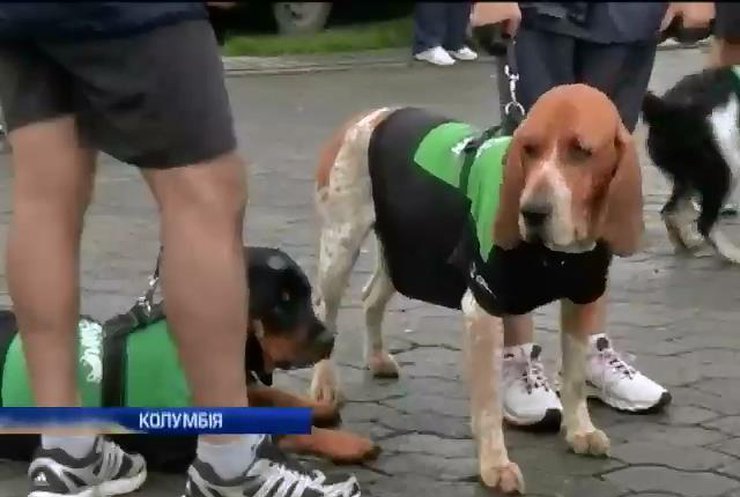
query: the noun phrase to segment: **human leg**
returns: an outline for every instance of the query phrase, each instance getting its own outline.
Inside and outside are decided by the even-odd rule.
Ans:
[[[195,406],[244,406],[247,399],[244,356],[248,316],[242,234],[246,195],[246,168],[238,155],[221,61],[213,33],[206,21],[183,21],[129,37],[97,41],[85,44],[57,44],[46,48],[52,56],[82,81],[89,110],[81,119],[86,135],[103,150],[121,160],[139,167],[159,206],[163,249],[162,280],[168,318]],[[318,495],[325,495],[329,480],[317,482],[317,474],[287,462],[268,437],[257,435],[200,437],[196,459],[189,471],[186,495],[192,497],[212,494],[241,496],[267,492],[274,486],[303,483]],[[331,484],[344,484],[360,493],[354,477],[348,476]],[[138,105],[119,105],[124,100]],[[151,69],[142,73],[142,64]]]
[[[467,29],[470,22],[470,17],[472,9],[472,2],[447,3],[446,26],[445,34],[443,42],[443,48],[449,52],[456,59],[465,61],[476,60],[477,54],[466,45]]]
[[[561,404],[545,373],[540,357],[541,347],[534,343],[534,326],[531,314],[517,316],[504,317],[504,362],[503,371],[504,393],[504,418],[512,425],[552,431],[559,429],[561,416]],[[520,78],[517,90],[518,101],[528,110],[542,94],[557,85],[571,83],[575,80],[573,71],[575,40],[569,37],[522,27],[516,37],[515,52]]]
[[[447,4],[440,2],[416,2],[414,10],[414,33],[412,53],[417,60],[423,60],[436,65],[445,66],[454,64],[454,60],[442,47],[444,40],[446,25]]]
[[[636,127],[642,102],[648,85],[655,57],[656,44],[604,45],[579,42],[576,53],[576,68],[578,81],[594,86],[608,95],[614,102],[627,129],[632,132]],[[629,365],[612,346],[605,333],[606,325],[606,300],[603,296],[594,307],[598,312],[591,327],[586,375],[591,387],[590,394],[617,409],[635,412],[653,412],[670,402],[670,395],[664,388]]]
[[[734,2],[716,2],[715,5],[716,12],[715,16],[715,40],[713,48],[713,63],[710,65],[722,66],[735,65],[740,64],[740,5]]]
[[[7,260],[8,283],[23,343],[35,404],[43,407],[78,406],[80,402],[77,386],[76,335],[79,312],[79,253],[84,214],[91,199],[95,168],[95,151],[80,142],[71,82],[34,47],[17,44],[2,47],[0,51],[0,95],[9,132],[14,172],[13,195],[13,214],[9,234]],[[116,445],[91,436],[69,436],[69,432],[44,432],[28,472],[33,486],[30,495],[61,496],[84,495],[104,479],[107,487],[129,492],[141,486],[147,474],[142,458],[123,453]]]

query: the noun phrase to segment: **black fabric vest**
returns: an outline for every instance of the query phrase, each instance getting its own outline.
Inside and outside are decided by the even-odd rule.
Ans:
[[[479,253],[467,197],[459,190],[433,176],[414,163],[415,153],[424,137],[434,128],[453,119],[433,114],[423,109],[405,108],[394,112],[377,126],[370,141],[368,158],[376,218],[375,230],[384,250],[383,254],[393,283],[397,291],[406,297],[459,310],[463,295],[469,287],[479,303],[489,314],[501,316],[524,314],[559,299],[568,299],[579,304],[591,303],[604,294],[611,255],[605,244],[599,243],[592,251],[573,254],[552,251],[540,244],[522,243],[512,250],[503,250],[495,244],[485,262]]]

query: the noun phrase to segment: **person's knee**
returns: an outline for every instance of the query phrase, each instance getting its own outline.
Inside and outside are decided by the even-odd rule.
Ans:
[[[35,213],[43,213],[43,218],[51,222],[57,223],[64,219],[76,223],[80,222],[91,199],[94,185],[95,161],[95,152],[80,145],[74,120],[70,117],[57,119],[28,125],[13,130],[8,136],[12,149],[12,162],[14,170],[13,194],[14,214],[23,216]],[[45,146],[39,147],[40,142]]]
[[[235,153],[229,153],[208,162],[184,167],[159,170],[146,170],[144,174],[157,200],[165,230],[169,224],[179,225],[183,224],[211,231],[236,230],[241,233],[243,217],[247,201],[246,163]]]

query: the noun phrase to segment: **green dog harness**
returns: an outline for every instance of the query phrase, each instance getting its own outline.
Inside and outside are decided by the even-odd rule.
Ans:
[[[184,407],[190,405],[190,394],[180,362],[165,319],[157,319],[150,323],[134,328],[116,330],[88,318],[81,318],[78,325],[77,378],[82,405],[86,407],[105,407],[103,382],[106,360],[120,360],[121,358],[106,357],[106,343],[120,340],[125,356],[124,372],[117,380],[120,384],[119,392],[124,393],[118,404],[135,407]],[[2,377],[2,402],[5,407],[34,406],[26,362],[23,353],[21,336],[17,333],[9,345],[5,358]]]
[[[459,189],[470,200],[470,213],[475,224],[475,232],[481,257],[485,262],[489,256],[494,243],[493,236],[493,226],[499,203],[499,193],[503,178],[503,168],[505,155],[511,142],[511,137],[507,136],[483,138],[471,151],[467,148],[480,135],[480,131],[466,123],[452,121],[441,124],[430,131],[424,136],[414,155],[414,163],[435,177],[451,186]]]

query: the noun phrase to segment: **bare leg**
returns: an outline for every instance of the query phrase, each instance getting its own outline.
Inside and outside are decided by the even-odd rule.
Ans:
[[[8,285],[21,332],[35,401],[38,406],[76,406],[79,402],[76,381],[76,334],[79,311],[79,252],[84,213],[91,198],[95,169],[93,152],[80,147],[74,118],[66,117],[28,125],[13,131],[9,135],[15,177],[13,187],[13,214],[9,231],[7,261]]]
[[[709,66],[716,67],[728,66],[740,64],[740,42],[731,42],[721,39],[713,39],[709,60]]]
[[[510,347],[534,342],[534,326],[531,313],[517,316],[507,316],[503,318],[504,334],[504,347]]]
[[[589,415],[586,392],[586,366],[590,335],[601,330],[605,317],[605,298],[603,297],[592,304],[584,305],[577,305],[565,300],[561,302],[561,328],[563,375],[561,394],[563,406],[563,421],[567,443],[577,454],[606,455],[609,449],[609,440],[604,432],[595,428]]]
[[[471,427],[478,451],[480,477],[486,486],[500,489],[505,493],[525,492],[523,478],[517,465],[509,460],[504,438],[502,424],[503,420],[501,382],[503,354],[503,342],[502,337],[503,327],[501,319],[487,314],[477,303],[471,293],[467,291],[462,301],[465,324],[463,340],[463,358],[464,370],[470,393],[471,413]]]
[[[227,154],[205,164],[157,170],[143,170],[143,174],[155,196],[161,212],[161,237],[164,249],[163,262],[163,287],[168,317],[192,393],[193,403],[200,406],[243,406],[247,396],[244,357],[247,323],[247,293],[242,244],[243,219],[246,201],[245,164],[234,154]]]

